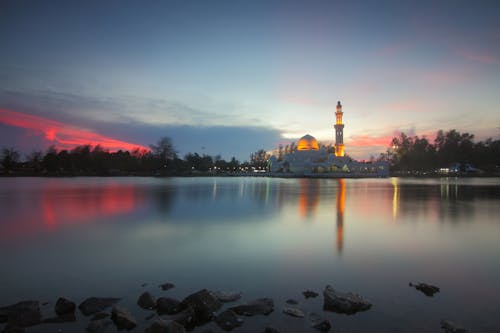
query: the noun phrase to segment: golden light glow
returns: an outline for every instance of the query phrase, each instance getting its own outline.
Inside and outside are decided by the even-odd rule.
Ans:
[[[393,219],[395,220],[397,218],[399,205],[399,201],[400,197],[398,179],[396,178],[391,178],[391,182],[393,186],[393,194],[392,207]]]
[[[341,253],[343,248],[343,228],[344,220],[345,198],[345,179],[338,179],[337,196],[336,200],[337,216],[336,241],[337,249],[338,253]]]
[[[307,134],[308,135],[306,135],[299,139],[297,146],[297,150],[319,150],[319,146],[317,140],[313,137],[312,136]]]
[[[338,144],[340,145],[336,145],[335,150],[335,155],[339,157],[342,156],[344,156],[344,145],[342,144]]]

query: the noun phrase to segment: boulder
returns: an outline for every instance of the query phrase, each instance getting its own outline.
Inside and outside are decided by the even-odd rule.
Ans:
[[[371,308],[372,304],[361,296],[350,292],[343,292],[337,291],[331,286],[327,285],[323,293],[324,299],[324,304],[323,308],[325,311],[329,311],[348,314],[353,314],[360,311],[365,311]]]
[[[286,306],[283,310],[283,314],[284,313],[293,317],[302,318],[305,316],[303,311],[297,308],[287,307]]]
[[[280,333],[280,331],[274,328],[270,327],[266,327],[262,332],[263,333]]]
[[[76,304],[73,302],[65,298],[60,297],[56,302],[54,309],[57,315],[59,316],[70,313],[74,313],[74,312],[76,308]]]
[[[146,333],[185,333],[185,330],[183,326],[178,323],[174,321],[161,319],[159,319],[152,323],[150,327],[146,329]]]
[[[440,289],[439,287],[424,283],[422,283],[412,284],[410,281],[409,286],[412,287],[413,287],[418,290],[425,294],[427,296],[431,297],[436,293],[440,291]]]
[[[156,306],[156,301],[154,297],[148,292],[143,292],[138,299],[137,303],[141,308],[146,309],[154,309]]]
[[[466,333],[467,331],[466,329],[448,320],[441,320],[441,327],[445,333]]]
[[[167,282],[165,283],[164,283],[158,286],[161,288],[161,289],[165,291],[171,289],[175,287],[175,285],[171,283]]]
[[[25,333],[25,332],[24,328],[18,327],[19,326],[15,326],[8,324],[7,324],[2,331],[2,333]]]
[[[100,312],[113,305],[117,303],[121,299],[117,298],[109,298],[91,297],[83,301],[79,306],[80,311],[86,316],[88,316]]]
[[[230,310],[234,311],[236,314],[248,316],[261,315],[267,315],[274,311],[274,303],[272,299],[268,298],[260,298],[244,305],[240,305],[230,308]]]
[[[105,331],[107,327],[111,325],[112,321],[111,320],[106,318],[107,319],[104,319],[94,320],[89,323],[86,329],[87,332],[92,333],[101,333]]]
[[[242,295],[242,293],[240,292],[228,292],[220,291],[217,291],[213,292],[214,296],[221,302],[223,303],[236,301],[240,299]]]
[[[311,313],[309,316],[309,320],[311,324],[311,327],[321,332],[328,332],[331,328],[331,324],[328,320],[323,318],[319,315],[315,313]]]
[[[26,327],[36,325],[42,323],[42,316],[40,310],[39,301],[23,301],[4,307],[0,307],[0,323],[6,322],[12,327]]]
[[[226,331],[230,331],[237,327],[241,326],[243,324],[243,320],[237,316],[234,312],[230,310],[226,310],[216,316],[215,320],[219,327]]]
[[[315,292],[310,290],[307,290],[303,292],[302,293],[306,299],[310,298],[314,298],[318,296],[319,294]]]
[[[287,302],[285,303],[292,305],[296,305],[300,303],[296,300],[294,299],[289,299],[285,301]]]
[[[76,321],[76,317],[74,312],[70,313],[68,313],[59,315],[55,317],[47,318],[43,320],[43,323],[59,323],[70,322],[74,322]]]
[[[156,307],[158,314],[175,314],[180,312],[181,310],[181,303],[179,300],[171,298],[161,297],[157,299],[156,303]]]
[[[125,309],[118,307],[114,306],[111,313],[111,318],[114,323],[117,327],[119,329],[123,329],[130,330],[136,327],[137,323],[134,317]]]
[[[222,307],[222,303],[210,292],[206,289],[203,289],[186,297],[181,303],[181,308],[191,308],[194,312],[194,324],[198,326],[203,324],[209,321],[214,317],[214,313]]]
[[[97,313],[89,320],[94,321],[104,319],[109,317],[110,315],[108,313],[102,312],[98,312],[100,313]]]

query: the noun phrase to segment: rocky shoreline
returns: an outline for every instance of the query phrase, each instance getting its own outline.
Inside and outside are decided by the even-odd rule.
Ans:
[[[260,298],[241,303],[242,292],[213,291],[202,289],[180,300],[175,298],[162,296],[157,298],[147,291],[138,296],[136,303],[140,308],[152,312],[146,318],[147,326],[143,332],[150,333],[180,333],[192,330],[212,322],[216,324],[221,331],[231,331],[244,325],[246,317],[267,316],[275,311],[275,301],[270,298]],[[26,328],[47,323],[67,323],[77,321],[76,313],[77,309],[88,320],[85,331],[89,333],[102,333],[107,331],[110,326],[115,325],[117,330],[132,330],[138,327],[138,321],[127,308],[120,304],[121,299],[112,297],[89,297],[78,304],[61,296],[54,305],[55,316],[43,318],[41,308],[45,304],[32,300],[23,301],[0,308],[0,323],[5,323],[2,333],[24,333]],[[327,284],[323,291],[323,311],[349,315],[369,310],[373,304],[362,296],[352,292],[343,292]],[[298,306],[300,302],[294,299],[289,299],[281,307],[281,312],[285,315],[298,320],[306,320],[309,327],[320,332],[335,331],[330,321],[321,314],[313,312],[306,312]],[[424,283],[414,284],[410,282],[409,286],[415,288],[430,297],[441,290],[438,287]],[[442,320],[440,324],[442,331],[448,333],[465,333],[465,329],[448,320]],[[317,292],[305,289],[302,293],[304,300],[320,297]],[[268,333],[280,333],[276,328],[266,326],[260,328],[257,332]],[[176,287],[171,283],[165,283],[158,286],[163,292]],[[216,332],[208,328],[205,333]]]

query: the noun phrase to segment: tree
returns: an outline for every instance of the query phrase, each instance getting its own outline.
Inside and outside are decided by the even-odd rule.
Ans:
[[[257,169],[261,169],[262,170],[267,168],[267,162],[270,156],[271,155],[267,154],[265,150],[261,149],[256,152],[251,154],[250,157],[250,162],[253,167]]]
[[[3,148],[2,151],[0,159],[0,163],[7,172],[9,172],[13,171],[17,168],[19,161],[20,155],[18,151],[17,151],[13,148]]]
[[[167,161],[177,158],[177,153],[174,147],[170,138],[168,137],[163,137],[158,141],[156,145],[150,145],[151,150],[153,155],[160,161],[163,167],[166,167]]]

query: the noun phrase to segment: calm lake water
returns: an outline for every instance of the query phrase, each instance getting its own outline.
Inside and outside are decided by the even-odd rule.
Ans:
[[[42,309],[50,317],[56,299],[62,295],[79,303],[89,296],[116,296],[139,319],[139,326],[133,331],[142,332],[149,322],[144,319],[150,312],[138,308],[135,303],[139,295],[146,290],[157,296],[183,297],[202,288],[243,292],[242,302],[262,297],[273,297],[276,309],[270,316],[244,318],[245,324],[233,332],[260,332],[267,324],[286,332],[313,332],[307,320],[288,317],[281,312],[290,297],[299,301],[298,307],[308,312],[317,312],[330,320],[336,332],[438,332],[440,319],[449,319],[475,332],[500,332],[500,179],[445,178],[439,179],[345,179],[204,178],[2,178],[0,184],[0,306],[27,299],[51,302]],[[363,295],[374,304],[371,310],[349,316],[322,311],[322,297],[306,300],[300,293],[308,288],[321,293],[326,284]],[[29,328],[26,332],[83,331],[89,321],[78,312],[78,322],[66,324],[45,324]],[[430,283],[441,287],[441,292],[430,298],[408,286],[409,281]],[[160,291],[158,284],[171,281],[176,287],[168,291]],[[218,331],[217,326],[210,324],[195,331],[211,328]],[[107,328],[106,332],[116,332],[115,326]]]

